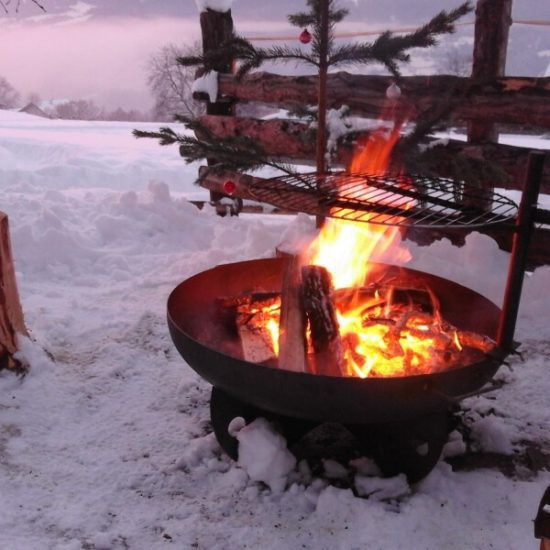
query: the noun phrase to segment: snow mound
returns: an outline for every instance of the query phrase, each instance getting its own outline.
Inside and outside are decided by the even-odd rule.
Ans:
[[[245,469],[252,480],[264,482],[275,494],[284,491],[288,474],[296,467],[296,458],[287,448],[285,438],[276,431],[270,423],[264,418],[259,418],[237,431],[236,436],[239,442],[239,449],[238,464]]]

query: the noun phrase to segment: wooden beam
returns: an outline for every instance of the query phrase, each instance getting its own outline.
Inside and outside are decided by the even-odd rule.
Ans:
[[[9,233],[8,218],[5,213],[0,212],[0,368],[5,367],[12,369],[22,368],[20,363],[13,356],[17,350],[17,334],[28,335],[24,322],[23,314],[19,299],[17,288]]]
[[[512,77],[473,79],[449,75],[403,77],[399,83],[402,95],[396,110],[397,115],[415,117],[420,113],[431,109],[445,101],[455,108],[448,117],[455,122],[478,120],[497,123],[550,128],[550,78]],[[232,75],[220,75],[219,80],[220,101],[256,101],[283,108],[306,104],[315,105],[317,101],[318,76],[288,76],[257,72],[249,75],[239,82]],[[329,108],[337,108],[346,104],[354,114],[375,118],[381,115],[386,99],[386,90],[392,81],[390,77],[374,75],[354,75],[344,72],[328,74],[328,93],[327,104]],[[196,99],[207,99],[204,94],[196,94]]]
[[[257,200],[250,190],[251,186],[263,179],[237,172],[223,171],[213,171],[202,165],[199,170],[200,185],[206,189],[215,192],[223,192],[224,183],[228,180],[235,182],[235,190],[231,195],[245,200]]]
[[[301,160],[309,159],[309,163],[315,163],[316,146],[315,137],[315,130],[309,128],[307,124],[293,120],[281,119],[263,120],[245,117],[219,117],[206,115],[199,118],[199,122],[217,137],[246,136],[257,142],[271,155],[282,158]]]
[[[200,119],[201,123],[209,129],[215,136],[222,137],[234,135],[245,135],[257,141],[270,155],[297,164],[313,164],[315,157],[315,144],[314,135],[306,124],[300,122],[280,119],[262,120],[240,117],[225,117],[205,116]],[[461,153],[497,163],[510,177],[510,182],[499,182],[498,187],[510,189],[521,189],[525,167],[530,149],[491,143],[471,144],[455,140],[450,140],[439,145],[441,176],[449,176],[446,167],[455,154]],[[333,160],[333,166],[347,166],[352,158],[356,141],[347,141],[340,143]],[[542,192],[550,194],[550,162],[546,162],[543,175]]]

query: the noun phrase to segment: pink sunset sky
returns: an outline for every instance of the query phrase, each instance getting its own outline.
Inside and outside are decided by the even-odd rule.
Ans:
[[[146,20],[127,18],[109,18],[58,24],[39,22],[32,24],[22,22],[0,27],[4,52],[10,54],[0,56],[0,72],[24,96],[32,92],[38,93],[42,99],[93,99],[98,103],[111,107],[124,106],[135,108],[145,108],[151,101],[146,85],[146,68],[148,59],[158,48],[169,42],[179,43],[199,39],[198,22],[185,19],[162,18]]]
[[[4,76],[20,93],[23,99],[36,92],[42,100],[59,99],[91,99],[102,106],[147,109],[153,104],[146,84],[147,66],[150,56],[168,43],[192,43],[200,38],[199,14],[192,0],[185,1],[194,5],[191,14],[187,16],[94,16],[95,8],[83,2],[77,2],[62,13],[49,11],[43,15],[36,7],[29,17],[30,5],[19,14],[0,15],[0,76]],[[240,32],[254,32],[259,24],[243,21],[239,26]],[[263,31],[271,27],[274,31],[289,27],[282,18],[280,23],[261,25]]]

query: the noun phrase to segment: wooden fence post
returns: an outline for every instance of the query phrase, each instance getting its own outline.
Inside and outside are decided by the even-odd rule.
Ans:
[[[21,365],[14,359],[13,355],[17,350],[16,334],[27,334],[17,289],[9,233],[8,218],[5,213],[0,212],[0,368],[18,369]]]
[[[209,9],[200,13],[200,24],[201,28],[203,53],[219,49],[221,45],[232,37],[233,33],[233,21],[231,11],[221,12]],[[206,114],[213,115],[232,116],[234,113],[234,106],[232,102],[212,102],[208,101],[206,105]],[[228,74],[232,73],[232,61],[225,62],[221,62],[213,68],[220,74],[224,73]],[[210,191],[210,198],[213,203],[228,195],[218,192]],[[206,159],[209,165],[215,164],[215,159]]]
[[[473,56],[472,79],[489,79],[504,76],[509,33],[509,28],[512,22],[511,12],[512,8],[512,0],[478,0],[476,8],[475,34]],[[473,121],[469,124],[468,133],[468,141],[474,143],[484,141],[498,142],[498,133],[493,123]]]
[[[511,14],[512,0],[478,0],[476,8],[475,30],[472,72],[471,79],[486,79],[504,76],[509,32],[509,28],[512,22]],[[474,144],[484,142],[498,142],[498,131],[494,123],[471,121],[468,125],[468,142]],[[493,188],[489,182],[484,182],[485,196],[474,205],[490,210]]]

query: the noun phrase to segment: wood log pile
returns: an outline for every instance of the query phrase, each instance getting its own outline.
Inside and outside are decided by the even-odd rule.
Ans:
[[[9,232],[8,219],[6,213],[0,212],[0,368],[21,369],[23,365],[13,356],[17,351],[17,334],[27,335],[17,289]]]
[[[316,265],[302,265],[302,257],[289,257],[285,270],[280,293],[255,294],[221,299],[225,319],[229,324],[229,334],[236,334],[241,348],[241,356],[246,361],[298,372],[337,377],[354,376],[390,376],[428,373],[479,360],[494,347],[494,342],[483,335],[461,330],[449,324],[440,316],[438,298],[423,283],[405,278],[394,281],[375,282],[358,289],[334,289],[331,275],[326,268]],[[344,324],[341,328],[339,318]]]

